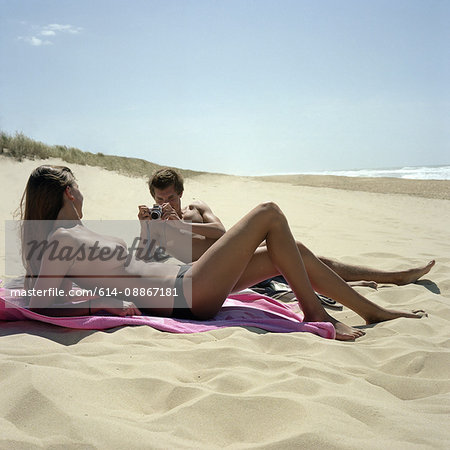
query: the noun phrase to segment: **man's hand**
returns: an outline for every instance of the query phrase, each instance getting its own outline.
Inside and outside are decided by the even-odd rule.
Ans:
[[[145,205],[139,205],[138,208],[139,210],[138,214],[138,218],[140,221],[145,220],[151,220],[150,212],[149,211],[149,207]]]
[[[165,203],[161,205],[162,209],[162,214],[163,212],[161,219],[164,220],[181,220],[180,218],[173,207],[168,203]]]

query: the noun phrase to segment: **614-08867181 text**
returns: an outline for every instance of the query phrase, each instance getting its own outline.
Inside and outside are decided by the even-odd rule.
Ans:
[[[119,296],[123,295],[128,297],[131,296],[135,297],[166,296],[171,296],[175,297],[178,296],[177,292],[177,288],[164,288],[151,287],[147,288],[126,288],[122,290],[115,288],[98,288],[100,289],[95,288],[96,294],[93,295],[107,296]]]
[[[69,297],[80,296],[91,296],[112,297],[120,296],[133,297],[169,296],[178,297],[177,288],[159,288],[155,287],[143,288],[126,288],[122,290],[114,288],[95,287],[91,289],[73,288],[68,292]],[[35,289],[14,289],[10,291],[13,296],[19,296],[28,297],[33,296],[37,297],[54,296],[62,296],[66,293],[64,290],[53,288],[41,290]]]

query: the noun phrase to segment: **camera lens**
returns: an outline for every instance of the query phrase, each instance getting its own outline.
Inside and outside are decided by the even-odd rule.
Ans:
[[[151,217],[153,220],[158,219],[161,217],[161,212],[158,208],[157,210],[152,210],[151,213]]]

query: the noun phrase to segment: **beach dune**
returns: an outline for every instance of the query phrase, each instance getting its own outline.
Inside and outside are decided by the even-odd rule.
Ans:
[[[363,286],[356,289],[378,304],[407,310],[424,309],[430,314],[425,319],[400,319],[365,327],[361,318],[348,309],[333,314],[345,323],[364,327],[366,335],[353,343],[328,340],[309,333],[278,334],[237,327],[189,335],[168,334],[148,327],[124,327],[105,331],[71,330],[35,322],[0,322],[0,448],[253,448],[345,448],[446,449],[450,440],[449,422],[450,412],[450,326],[450,199],[437,191],[424,197],[417,194],[421,182],[408,180],[410,191],[398,193],[379,179],[372,184],[378,188],[358,190],[360,181],[347,178],[341,189],[327,187],[316,178],[316,185],[305,186],[291,180],[266,180],[210,174],[185,179],[184,204],[196,198],[207,202],[228,228],[260,201],[275,201],[286,214],[295,236],[316,253],[351,263],[374,266],[384,269],[403,269],[436,259],[436,266],[419,282],[405,286],[381,285],[377,291]],[[71,165],[85,198],[84,219],[116,219],[137,220],[137,204],[152,204],[145,181],[92,167]],[[17,161],[0,156],[1,202],[0,235],[5,233],[5,221],[14,218],[28,175],[42,161]],[[4,237],[0,241],[0,273],[6,278]],[[438,184],[441,192],[449,192],[449,181]]]

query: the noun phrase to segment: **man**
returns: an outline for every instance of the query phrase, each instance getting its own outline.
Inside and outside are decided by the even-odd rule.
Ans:
[[[165,243],[169,253],[186,263],[197,260],[212,244],[224,234],[226,230],[218,217],[214,215],[210,207],[202,201],[195,201],[185,207],[181,206],[181,199],[184,191],[183,178],[176,170],[165,168],[157,171],[151,176],[148,183],[150,192],[156,203],[162,207],[162,219],[179,221],[178,229],[182,228],[193,233],[191,245],[187,252],[180,251],[176,246],[171,248],[167,243],[167,237]],[[343,263],[327,257],[319,257],[320,260],[350,284],[368,286],[376,288],[378,283],[388,283],[403,285],[414,282],[430,271],[436,261],[430,261],[427,265],[402,271],[385,271],[363,266],[352,265]],[[140,204],[138,217],[142,224],[150,218],[148,206]],[[301,254],[304,248],[301,243],[297,242]],[[143,230],[140,237],[145,238],[148,237]],[[159,241],[162,242],[161,235]]]
[[[214,215],[212,211],[206,203],[199,201],[195,201],[185,207],[181,207],[181,200],[184,189],[182,176],[173,169],[161,169],[153,174],[150,178],[149,183],[149,190],[156,204],[161,205],[163,212],[162,219],[183,221],[189,224],[184,228],[193,233],[192,238],[192,255],[178,254],[185,249],[173,248],[169,253],[186,263],[195,261],[218,239],[224,234],[226,230],[219,218]],[[139,205],[139,211],[138,218],[142,221],[148,220],[150,217],[148,206],[144,205]],[[163,244],[160,239],[159,244]]]

